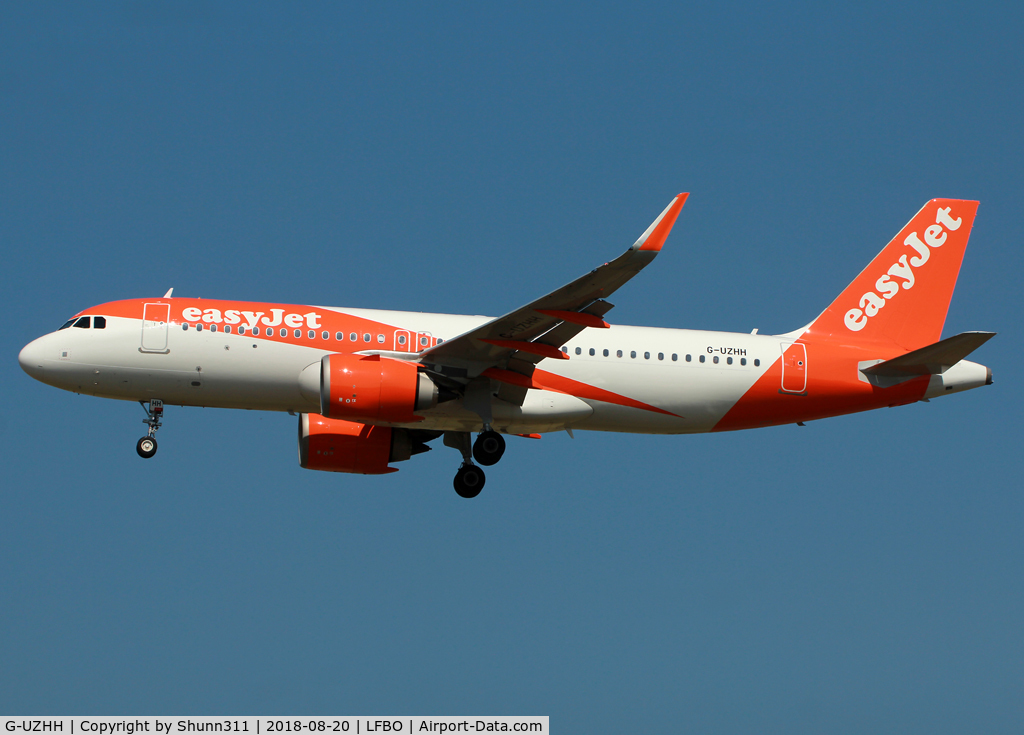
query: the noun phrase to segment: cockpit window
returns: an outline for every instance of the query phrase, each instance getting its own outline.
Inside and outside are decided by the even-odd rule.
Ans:
[[[91,317],[85,316],[80,318],[74,323],[73,327],[78,328],[89,329]]]
[[[74,317],[63,324],[57,331],[58,331],[69,328],[75,321]]]
[[[97,316],[93,318],[93,329],[105,329],[106,325],[106,321],[105,317],[101,316]]]

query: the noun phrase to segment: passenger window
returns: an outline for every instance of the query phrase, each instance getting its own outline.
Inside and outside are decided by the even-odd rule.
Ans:
[[[608,357],[609,355],[609,351],[608,349],[604,349],[603,351],[603,355],[604,357]]]
[[[338,341],[343,341],[344,337],[344,333],[338,331],[335,335],[335,339]]]
[[[216,324],[212,324],[210,327],[210,331],[215,333],[216,332],[218,331],[217,325]]]
[[[283,327],[279,329],[279,335],[282,337],[287,337],[287,329]]]
[[[225,325],[223,331],[228,334],[232,333],[232,329],[230,325]]]
[[[309,330],[307,334],[308,339],[314,339],[316,338],[316,334],[314,330]]]
[[[321,335],[323,340],[329,340],[331,334],[327,331],[323,331]]]
[[[399,335],[398,338],[398,344],[403,346],[406,344],[407,340],[405,335]]]
[[[293,329],[293,334],[294,338],[298,339],[301,338],[301,330],[299,329],[295,329],[294,331]]]
[[[238,334],[244,336],[246,332],[246,327],[244,326],[239,326],[238,329]]]
[[[424,336],[419,337],[419,342],[421,346],[425,346],[428,345],[428,338]]]
[[[187,322],[186,323],[182,323],[182,327],[183,331],[187,331],[189,327],[189,326]]]
[[[86,316],[80,318],[74,323],[74,327],[87,329],[90,328],[90,317]]]
[[[260,334],[260,328],[258,327],[254,327],[253,326],[252,331],[253,336],[259,336]]]
[[[580,347],[576,347],[575,349],[575,353],[576,355],[580,355],[582,354],[582,350]]]
[[[727,364],[733,364],[733,358],[731,357],[727,357]]]
[[[754,362],[754,366],[760,366],[760,361],[759,359],[755,359]]]
[[[377,341],[380,345],[385,343],[385,336],[382,334],[378,334],[377,337]]]
[[[568,354],[568,349],[566,346],[562,346],[561,349],[561,350],[564,354]]]
[[[701,354],[699,357],[699,361],[700,363],[704,363],[705,361],[705,355]]]
[[[75,319],[70,319],[61,326],[57,331],[58,331],[71,327],[72,325],[75,321]]]
[[[350,341],[354,341],[353,342],[357,341],[358,337],[357,333],[352,332],[354,333],[350,333],[349,337]]]
[[[748,363],[747,362],[746,358],[741,358],[740,364],[742,365],[740,366],[744,366]]]
[[[371,335],[368,333],[364,333],[363,336],[363,341],[367,343],[371,341]]]
[[[685,359],[686,362],[691,362],[692,360],[691,356],[690,354],[686,354]]]
[[[658,353],[658,359],[660,360],[664,360],[664,353]]]
[[[631,351],[630,354],[631,358],[635,359],[637,354],[636,351]]]
[[[100,316],[96,316],[93,320],[93,329],[105,329],[106,323],[105,317]]]
[[[650,359],[650,352],[644,352],[644,359]]]
[[[443,343],[444,341],[444,339],[439,338],[438,337],[437,342],[438,345]]]
[[[589,351],[589,355],[591,356],[595,356],[596,354],[596,352],[594,348],[590,348]]]
[[[616,356],[620,359],[623,355],[623,351],[621,350],[617,350],[616,352]]]
[[[200,332],[203,331],[203,324],[199,323],[200,324],[196,324],[196,331]]]
[[[713,359],[714,364],[718,364],[719,362],[719,358],[718,356],[714,356]]]

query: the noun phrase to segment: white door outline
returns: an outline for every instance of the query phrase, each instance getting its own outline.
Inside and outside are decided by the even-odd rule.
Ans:
[[[408,330],[396,330],[394,334],[394,350],[398,352],[410,352],[415,350],[411,342],[414,338]],[[404,337],[404,344],[401,343],[401,338]]]
[[[146,303],[144,307],[144,312],[142,324],[142,345],[139,351],[164,353],[169,352],[167,347],[168,339],[169,318],[170,304]]]
[[[782,354],[782,364],[781,391],[787,393],[801,394],[806,392],[807,380],[807,358],[805,345],[801,343],[781,343]],[[790,366],[787,374],[787,362]]]

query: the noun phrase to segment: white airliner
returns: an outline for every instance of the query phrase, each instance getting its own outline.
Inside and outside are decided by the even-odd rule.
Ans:
[[[608,325],[604,318],[613,305],[604,300],[657,257],[688,195],[680,193],[624,254],[549,294],[499,318],[171,297],[113,301],[81,311],[56,331],[29,343],[18,356],[22,368],[37,380],[76,393],[141,402],[149,430],[136,446],[141,457],[153,457],[165,404],[282,411],[298,414],[299,462],[306,469],[379,475],[397,470],[389,465],[429,449],[426,443],[440,437],[463,456],[453,484],[461,497],[475,497],[485,484],[481,465],[495,465],[505,452],[504,434],[538,438],[543,432],[583,430],[667,434],[737,430],[804,421],[924,400],[992,383],[990,369],[963,359],[994,334],[970,331],[939,340],[978,204],[973,201],[938,199],[928,202],[837,299],[806,327],[778,336]]]

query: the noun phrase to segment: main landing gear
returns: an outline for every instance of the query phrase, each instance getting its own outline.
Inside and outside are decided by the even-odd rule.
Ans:
[[[483,488],[486,480],[483,470],[471,463],[464,463],[458,470],[453,483],[455,490],[460,497],[467,498],[472,498],[477,496]]]
[[[149,402],[139,401],[148,416],[142,421],[149,426],[147,435],[139,439],[136,446],[136,450],[140,457],[148,459],[156,454],[158,446],[155,437],[155,433],[161,426],[161,420],[164,409],[162,400],[152,398]]]
[[[499,433],[488,429],[479,435],[473,447],[473,455],[477,462],[485,466],[491,466],[497,463],[503,455],[506,447],[505,441]]]
[[[474,458],[481,465],[490,466],[496,464],[501,458],[505,450],[505,441],[503,437],[487,426],[470,449],[470,432],[444,432],[444,444],[459,450],[463,457],[463,462],[456,474],[453,484],[457,494],[464,498],[472,498],[477,496],[483,488],[486,480],[484,471],[472,462]]]

